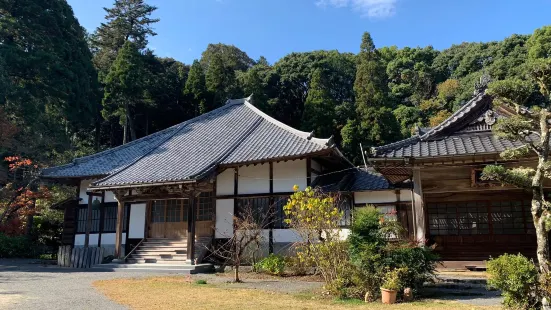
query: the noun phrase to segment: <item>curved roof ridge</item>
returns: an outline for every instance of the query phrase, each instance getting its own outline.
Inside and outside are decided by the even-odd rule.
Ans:
[[[244,103],[248,108],[252,110],[267,121],[281,128],[298,136],[302,138],[313,142],[319,145],[326,146],[330,146],[331,142],[331,138],[326,139],[318,138],[313,137],[313,132],[307,132],[301,131],[283,123],[283,122],[279,121],[265,113],[253,105],[250,101],[252,98],[252,94],[249,98],[245,98]]]
[[[459,109],[456,111],[448,118],[438,125],[432,128],[425,133],[419,137],[423,141],[432,137],[439,133],[450,126],[456,123],[460,120],[468,113],[486,96],[486,91],[475,94],[475,96]]]

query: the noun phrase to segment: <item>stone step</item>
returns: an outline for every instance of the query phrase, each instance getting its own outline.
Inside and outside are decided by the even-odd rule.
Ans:
[[[174,265],[191,264],[191,261],[186,258],[174,259],[162,259],[149,257],[147,258],[128,258],[126,262],[129,264],[145,264],[143,263],[155,264]]]
[[[187,249],[187,247],[181,247],[161,246],[151,246],[145,247],[141,246],[135,251],[152,251],[156,252],[169,251],[186,251]]]
[[[176,246],[187,247],[187,242],[144,242],[140,245],[143,246]]]
[[[149,254],[145,253],[147,254],[133,254],[129,257],[131,258],[148,259],[173,260],[184,259],[187,259],[187,254],[167,254],[163,255]]]
[[[214,272],[214,266],[210,264],[205,264],[191,265],[189,262],[185,264],[165,264],[149,263],[135,264],[131,263],[119,264],[115,263],[107,264],[102,264],[91,267],[94,269],[100,269],[112,271],[127,271],[162,272],[184,274],[209,273]]]
[[[145,255],[143,254],[158,255],[185,255],[187,254],[187,250],[174,250],[162,249],[158,250],[140,249],[135,251],[134,250],[133,254],[138,254]]]

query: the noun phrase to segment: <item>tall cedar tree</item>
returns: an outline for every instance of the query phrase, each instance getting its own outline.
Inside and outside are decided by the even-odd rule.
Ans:
[[[194,61],[190,69],[188,77],[185,83],[184,94],[190,98],[191,104],[194,117],[207,112],[208,110],[208,92],[206,88],[205,76],[203,68],[198,60],[194,60]]]
[[[387,96],[389,92],[385,67],[369,33],[365,32],[363,36],[359,55],[354,88],[356,103],[356,114],[355,118],[349,120],[345,127],[341,131],[343,142],[343,146],[348,154],[353,154],[354,160],[358,162],[361,155],[359,145],[361,143],[368,145],[380,145],[400,138],[398,125]]]
[[[551,27],[545,27],[536,31],[528,42],[529,50],[529,58],[526,69],[529,80],[523,80],[515,78],[498,81],[490,84],[488,93],[496,98],[494,102],[514,109],[517,113],[508,118],[499,119],[493,130],[499,137],[513,141],[514,140],[526,141],[525,145],[519,148],[506,150],[501,155],[505,160],[510,160],[528,157],[537,157],[537,167],[520,167],[511,169],[498,165],[491,165],[484,168],[483,178],[496,180],[530,190],[532,194],[531,211],[537,237],[537,255],[540,271],[542,275],[548,274],[550,267],[549,242],[548,232],[551,228],[551,203],[546,200],[543,187],[545,178],[551,178],[550,144],[551,122],[551,90],[551,33]],[[533,95],[534,83],[539,87],[539,96],[543,98],[543,104]],[[525,106],[532,106],[530,110]]]
[[[228,99],[229,99],[227,90],[227,86],[236,81],[231,79],[235,79],[234,73],[228,71],[232,70],[225,66],[221,56],[216,54],[211,58],[206,75],[206,86],[208,91],[212,94],[211,98],[212,98],[204,110],[203,113],[207,112],[219,106]]]
[[[157,9],[157,7],[146,4],[144,0],[115,0],[112,8],[104,8],[106,14],[105,18],[107,22],[103,23],[99,26],[91,37],[91,47],[95,54],[94,61],[99,70],[101,77],[105,77],[109,70],[119,51],[127,41],[133,42],[138,50],[142,50],[146,48],[148,43],[148,36],[154,36],[157,34],[153,31],[152,24],[156,23],[160,20],[149,16]]]
[[[146,100],[145,87],[146,83],[143,56],[139,51],[134,43],[127,41],[119,52],[105,80],[105,94],[103,100],[103,104],[104,108],[102,113],[105,118],[109,118],[113,116],[119,117],[120,122],[124,129],[124,133],[123,144],[127,142],[127,130],[130,131],[131,140],[136,140],[136,129],[134,123],[133,109],[137,106],[141,104]]]
[[[89,133],[92,129],[95,114],[99,112],[100,96],[98,92],[97,75],[92,62],[92,56],[85,40],[85,32],[76,19],[70,6],[63,0],[1,0],[0,8],[0,102],[9,118],[15,121],[20,131],[20,138],[25,139],[26,143],[18,143],[19,151],[37,159],[47,159],[43,156],[73,148],[79,139],[89,140]]]
[[[332,127],[335,116],[335,108],[337,104],[332,97],[327,86],[326,76],[323,69],[316,69],[312,74],[308,96],[305,103],[302,125],[304,129],[309,131],[313,130],[316,136],[321,137],[328,137],[332,135],[333,129]]]

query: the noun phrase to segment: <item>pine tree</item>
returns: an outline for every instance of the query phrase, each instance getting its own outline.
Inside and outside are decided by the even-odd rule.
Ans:
[[[551,58],[549,58],[551,49],[551,26],[536,30],[529,42],[529,59],[526,70],[530,80],[514,78],[494,82],[489,85],[488,93],[493,96],[495,106],[504,105],[517,113],[507,118],[500,118],[492,129],[498,137],[513,141],[526,141],[525,146],[506,150],[500,156],[506,160],[518,160],[524,158],[537,158],[537,165],[533,167],[508,168],[500,165],[492,165],[486,166],[483,172],[483,178],[496,180],[528,190],[532,193],[531,211],[537,238],[537,256],[541,275],[547,277],[550,271],[549,237],[548,233],[551,216],[551,202],[547,201],[544,186],[545,179],[549,179],[551,175],[550,149],[551,123]],[[539,89],[539,98],[532,93],[536,84]]]
[[[137,139],[134,121],[134,116],[133,109],[146,101],[147,97],[145,93],[146,87],[146,73],[144,67],[143,57],[134,43],[127,41],[119,52],[105,80],[105,92],[103,100],[103,104],[104,108],[102,114],[106,119],[114,116],[119,118],[120,122],[124,129],[123,144],[127,142],[127,128],[130,132],[131,140]]]
[[[155,36],[156,34],[151,26],[159,21],[159,19],[149,17],[158,7],[149,5],[143,0],[115,0],[112,8],[104,8],[106,15],[105,17],[106,21],[99,26],[91,37],[91,44],[95,54],[94,61],[100,72],[101,76],[105,76],[116,57],[118,52],[127,41],[132,41],[138,50],[146,49],[148,42],[148,36]]]
[[[186,81],[184,90],[184,94],[190,98],[192,106],[192,111],[194,117],[207,112],[209,110],[207,104],[208,100],[208,96],[205,81],[205,77],[202,66],[198,60],[194,60],[189,72],[188,77]]]

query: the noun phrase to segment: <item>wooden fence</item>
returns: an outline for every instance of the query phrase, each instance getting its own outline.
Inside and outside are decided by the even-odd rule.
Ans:
[[[100,247],[90,247],[86,248],[82,247],[73,248],[70,246],[60,246],[58,252],[58,266],[64,267],[79,268],[89,268],[102,262],[104,255],[104,249]]]

